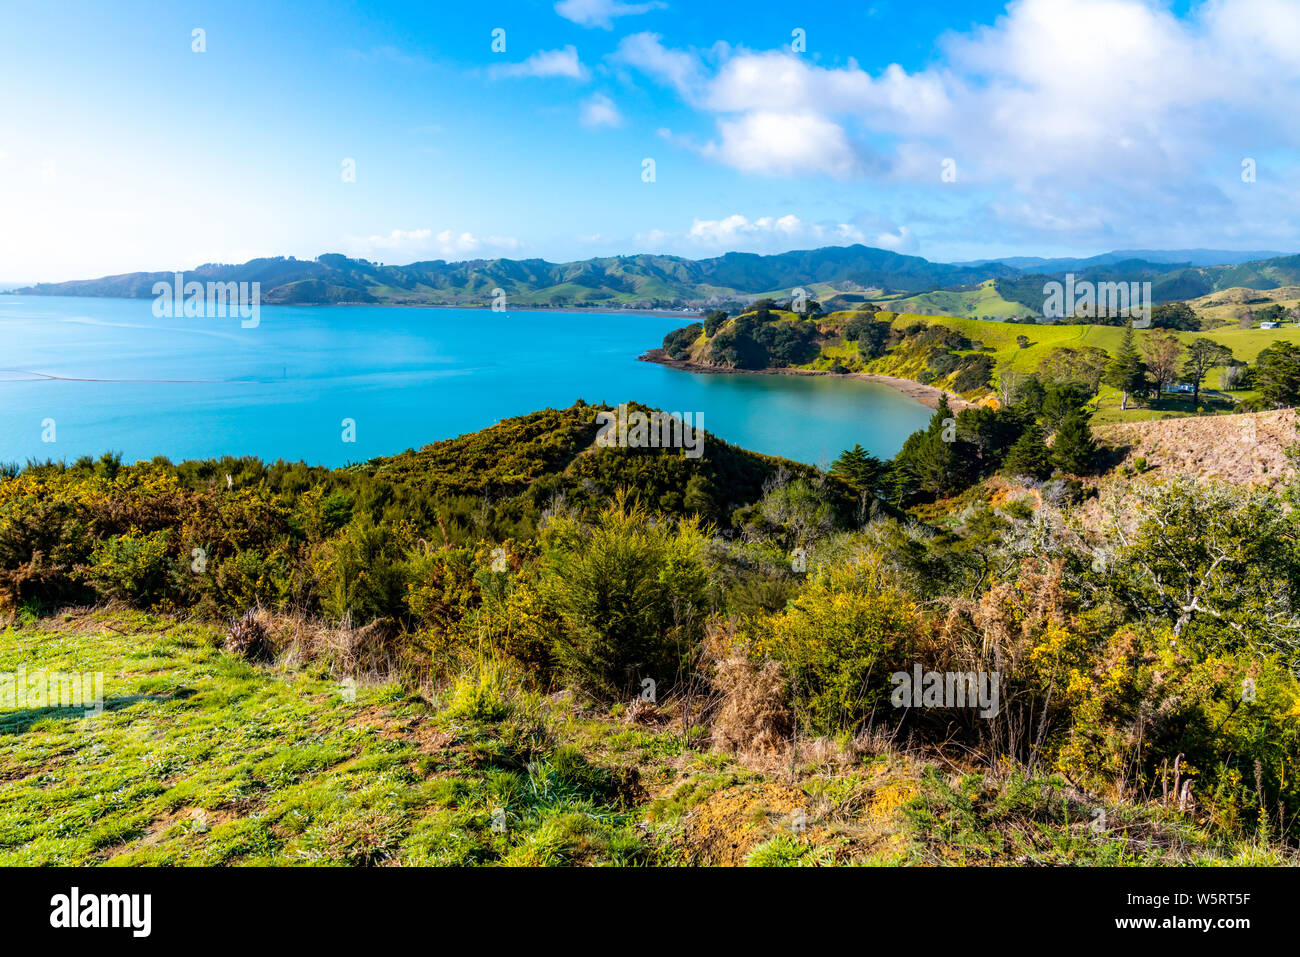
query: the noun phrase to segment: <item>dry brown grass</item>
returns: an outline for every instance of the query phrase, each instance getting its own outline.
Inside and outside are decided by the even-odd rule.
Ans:
[[[348,623],[337,626],[303,615],[252,608],[242,619],[264,632],[277,660],[286,667],[294,668],[323,663],[335,677],[348,677],[367,682],[402,680],[416,688],[428,683],[428,666],[419,664],[412,648],[402,640],[402,632],[391,622],[377,620],[360,627],[353,627]]]
[[[1124,463],[1131,466],[1138,457],[1146,458],[1150,473],[1159,478],[1187,475],[1198,479],[1215,478],[1243,485],[1275,486],[1293,474],[1285,450],[1296,443],[1296,411],[1291,408],[1269,412],[1216,416],[1204,416],[1099,426],[1094,430],[1097,437],[1109,445],[1128,447]]]
[[[788,699],[786,678],[781,665],[774,661],[754,662],[747,655],[735,653],[716,663],[714,683],[721,696],[720,704],[713,716],[711,731],[714,747],[737,755],[752,754],[770,757],[783,751],[793,732],[793,716]]]

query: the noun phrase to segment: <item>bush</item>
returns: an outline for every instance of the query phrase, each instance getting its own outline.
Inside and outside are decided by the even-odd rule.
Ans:
[[[233,622],[223,644],[227,651],[253,661],[271,661],[274,657],[274,651],[263,616],[255,609],[249,609],[241,618]]]
[[[621,498],[589,526],[569,518],[556,519],[544,531],[544,593],[561,621],[553,650],[557,662],[568,678],[611,700],[623,697],[648,677],[663,691],[685,676],[695,656],[708,603],[708,577],[703,558],[704,539],[693,521],[675,527],[665,521],[652,521],[645,511]]]
[[[874,711],[889,707],[889,675],[907,664],[916,637],[917,609],[903,594],[875,583],[836,583],[820,577],[786,610],[765,624],[759,644],[784,665],[794,692],[798,722],[809,733],[827,735],[858,731]]]
[[[166,530],[150,533],[136,533],[113,536],[98,543],[92,553],[86,578],[104,597],[156,607],[163,599],[167,586],[171,564],[168,553],[170,533]]]
[[[314,570],[319,584],[321,606],[336,621],[347,619],[364,622],[383,617],[397,617],[405,613],[408,577],[404,551],[412,543],[404,542],[401,530],[388,524],[377,525],[367,516],[358,516],[340,534],[326,542],[315,555]]]
[[[736,754],[770,754],[778,751],[792,733],[793,719],[789,697],[789,685],[782,667],[777,661],[757,662],[743,652],[733,650],[716,664],[713,685],[722,697],[712,723],[711,733],[714,747]]]
[[[482,658],[469,670],[456,679],[447,698],[446,714],[450,717],[473,722],[498,722],[510,717],[515,709],[515,696],[519,691],[518,684],[504,664],[491,658]]]

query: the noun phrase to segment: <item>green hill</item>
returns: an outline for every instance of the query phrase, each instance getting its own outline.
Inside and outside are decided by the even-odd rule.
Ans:
[[[1124,337],[1123,327],[1091,324],[1039,324],[880,311],[870,308],[804,316],[786,309],[751,309],[718,324],[711,335],[699,322],[665,336],[664,349],[652,351],[648,357],[686,362],[699,369],[790,370],[848,374],[863,373],[908,379],[977,401],[991,398],[1006,372],[1036,373],[1053,363],[1083,361],[1098,369],[1114,356]],[[1185,345],[1198,338],[1207,338],[1228,347],[1237,361],[1253,363],[1261,350],[1278,341],[1300,345],[1300,326],[1288,324],[1275,330],[1222,325],[1205,331],[1176,331],[1171,333]],[[1103,384],[1093,410],[1099,414],[1098,422],[1129,421],[1194,413],[1184,398],[1160,399],[1161,408],[1119,408],[1118,394]],[[1148,337],[1170,331],[1152,328],[1133,331],[1138,349]],[[1214,411],[1232,411],[1232,401],[1221,399]],[[874,326],[882,330],[875,338],[857,329]]]
[[[282,257],[254,260],[241,265],[206,264],[186,272],[186,279],[204,282],[260,282],[263,303],[337,302],[460,305],[489,305],[495,289],[504,290],[508,303],[521,306],[610,305],[664,306],[750,298],[770,289],[782,290],[787,297],[795,286],[845,284],[917,291],[1014,274],[1014,270],[999,264],[975,267],[953,266],[857,245],[765,255],[734,253],[703,260],[645,254],[556,264],[541,260],[494,259],[450,263],[440,260],[392,266],[327,253],[312,261]],[[24,294],[150,298],[154,282],[172,282],[172,273],[135,273],[90,280],[40,284],[21,290]]]

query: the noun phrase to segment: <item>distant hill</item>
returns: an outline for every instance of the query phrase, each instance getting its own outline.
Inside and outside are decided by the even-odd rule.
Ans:
[[[1042,273],[1085,269],[1133,260],[1159,264],[1182,264],[1194,266],[1234,265],[1252,261],[1282,257],[1288,254],[1277,251],[1235,251],[1204,249],[1186,249],[1182,250],[1129,250],[1113,251],[1086,258],[1048,258],[1024,256],[961,262],[953,265],[976,266],[998,263],[1023,271]]]
[[[977,267],[954,266],[859,245],[761,255],[737,252],[702,260],[653,255],[600,258],[560,264],[539,260],[474,260],[454,263],[438,260],[393,267],[331,253],[310,261],[283,257],[257,259],[241,265],[206,264],[186,272],[187,281],[260,281],[262,302],[290,304],[321,303],[369,303],[467,305],[490,303],[494,289],[503,289],[510,304],[538,306],[609,305],[663,306],[694,305],[753,297],[766,291],[816,283],[912,293],[1017,275],[1012,268],[996,264]],[[154,282],[172,280],[171,272],[128,274],[60,283],[43,283],[19,290],[25,294],[151,298]]]
[[[1241,287],[1256,290],[1267,290],[1300,284],[1300,255],[1289,255],[1274,258],[1229,265],[1199,266],[1183,263],[1172,266],[1139,259],[1128,260],[1048,273],[1023,273],[1015,277],[994,279],[995,290],[1003,299],[1023,304],[1035,310],[1042,309],[1043,287],[1046,282],[1061,279],[1066,272],[1073,272],[1078,281],[1151,282],[1153,303],[1198,299],[1215,292]]]
[[[512,306],[681,308],[734,307],[761,297],[788,297],[796,286],[845,308],[853,301],[874,301],[894,310],[994,318],[1041,311],[1044,299],[1043,284],[1073,272],[1081,281],[1151,281],[1154,302],[1191,299],[1234,287],[1264,290],[1300,284],[1300,256],[1294,255],[1203,265],[1204,261],[1257,254],[1205,250],[1112,252],[1087,259],[1041,259],[1029,257],[969,264],[947,264],[860,245],[761,255],[735,252],[700,260],[653,254],[598,258],[568,263],[504,259],[451,262],[437,260],[392,266],[330,253],[311,260],[282,257],[256,259],[243,264],[206,264],[185,272],[186,279],[204,282],[260,282],[262,302],[276,304],[387,304],[488,305],[499,288]],[[154,283],[173,279],[170,272],[139,272],[87,280],[39,284],[16,290],[24,294],[152,298]]]

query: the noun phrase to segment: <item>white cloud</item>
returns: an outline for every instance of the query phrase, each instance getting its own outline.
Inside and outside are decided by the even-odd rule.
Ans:
[[[410,257],[409,261],[430,256],[449,259],[508,254],[517,250],[523,245],[517,238],[496,236],[478,237],[469,232],[455,232],[449,229],[435,233],[432,229],[423,228],[411,230],[395,229],[386,235],[374,235],[367,237],[349,237],[345,243],[352,255],[368,257],[379,254],[393,254]]]
[[[788,236],[795,234],[803,227],[801,221],[795,215],[788,215],[775,219],[771,217],[761,217],[752,221],[740,214],[734,214],[720,220],[695,220],[687,235],[694,241],[731,246],[741,237],[776,233]]]
[[[918,247],[918,243],[912,231],[907,226],[900,226],[895,231],[878,233],[868,245],[898,253],[914,253]]]
[[[822,173],[840,179],[848,178],[859,171],[861,165],[856,151],[839,125],[813,113],[779,113],[755,110],[734,120],[722,119],[717,123],[721,142],[709,144],[703,148],[704,155],[714,157],[734,168],[751,173],[785,176]]]
[[[623,125],[623,117],[612,100],[603,94],[596,93],[585,101],[582,105],[580,113],[580,122],[585,126],[590,128],[607,127],[617,127]]]
[[[490,69],[491,75],[499,77],[565,77],[582,80],[587,78],[587,71],[580,61],[575,46],[567,45],[559,50],[540,50],[519,63],[495,66]]]
[[[807,223],[792,213],[777,217],[763,216],[752,219],[742,214],[733,214],[719,219],[694,218],[690,229],[678,233],[658,229],[637,237],[651,249],[670,247],[697,254],[715,251],[731,251],[778,252],[800,247],[862,243],[866,237],[858,227],[847,223]]]
[[[650,33],[636,33],[623,38],[611,57],[615,63],[633,67],[672,87],[688,101],[693,101],[700,88],[706,81],[706,71],[698,55],[692,51],[675,51],[664,47],[658,34]]]
[[[655,10],[667,8],[667,4],[658,0],[640,3],[627,3],[620,0],[560,0],[555,6],[556,13],[573,22],[586,27],[600,27],[607,30],[612,29],[614,17],[643,14]]]
[[[828,67],[787,51],[756,52],[719,46],[705,52],[666,48],[655,33],[625,37],[610,62],[632,68],[675,90],[683,101],[714,121],[715,135],[700,152],[744,173],[774,176],[823,175],[839,179],[866,176],[941,188],[941,162],[954,158],[959,177],[948,195],[969,187],[1004,190],[986,212],[1023,217],[1025,204],[1059,211],[1062,231],[1096,232],[1101,222],[1157,220],[1175,231],[1243,202],[1239,175],[1242,156],[1292,156],[1300,141],[1300,4],[1290,0],[1208,0],[1180,19],[1160,0],[1013,0],[995,23],[942,37],[932,66],[910,72],[895,64],[870,72],[854,61]]]

